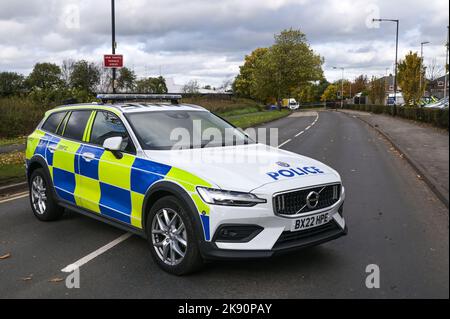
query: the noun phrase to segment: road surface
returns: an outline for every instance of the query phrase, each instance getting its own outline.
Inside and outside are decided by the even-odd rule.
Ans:
[[[315,158],[333,167],[341,174],[347,193],[345,214],[349,230],[348,235],[322,245],[272,259],[240,262],[216,262],[208,264],[201,272],[185,277],[175,277],[160,270],[152,260],[146,242],[136,236],[132,236],[92,259],[80,268],[80,289],[67,289],[64,280],[67,275],[60,270],[120,237],[123,232],[97,221],[69,212],[60,221],[48,223],[38,222],[31,213],[27,197],[0,203],[0,256],[10,252],[10,257],[0,261],[0,297],[5,298],[266,298],[449,298],[449,248],[448,211],[407,164],[384,139],[359,120],[338,112],[323,111],[299,114],[270,123],[265,127],[279,127],[280,142],[285,142],[281,148]],[[368,264],[378,264],[381,276],[380,288],[368,289],[365,284]]]

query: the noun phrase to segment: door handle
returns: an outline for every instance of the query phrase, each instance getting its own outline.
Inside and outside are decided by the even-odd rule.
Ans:
[[[56,149],[56,146],[52,145],[48,146],[48,149],[50,153],[54,153]]]
[[[90,162],[95,159],[95,155],[93,153],[85,152],[87,153],[82,153],[81,157],[87,162]]]

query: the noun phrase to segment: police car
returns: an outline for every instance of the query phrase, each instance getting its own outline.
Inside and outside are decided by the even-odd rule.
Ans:
[[[344,191],[339,174],[329,167],[313,159],[255,142],[245,133],[202,107],[180,103],[181,96],[171,95],[99,95],[103,102],[62,106],[48,111],[34,132],[27,138],[26,163],[32,212],[41,221],[51,221],[60,218],[66,208],[147,238],[154,261],[165,271],[179,275],[193,272],[207,260],[227,258],[259,258],[325,242],[346,234],[347,230],[343,215]],[[223,138],[210,138],[211,132],[225,133]],[[194,135],[198,132],[202,133],[197,141]],[[229,130],[233,133],[231,138],[226,137]],[[183,134],[189,137],[180,142]]]

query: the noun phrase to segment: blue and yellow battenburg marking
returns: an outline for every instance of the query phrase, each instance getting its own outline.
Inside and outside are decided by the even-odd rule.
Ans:
[[[205,239],[210,241],[210,210],[209,206],[202,201],[196,191],[196,186],[212,187],[209,183],[194,175],[178,168],[144,159],[124,153],[122,158],[118,159],[111,153],[101,148],[60,138],[38,130],[29,137],[26,155],[27,161],[36,155],[42,156],[46,161],[51,174],[57,195],[61,198],[71,203],[89,210],[121,221],[142,229],[142,211],[145,194],[151,185],[160,180],[170,180],[179,184],[189,193],[197,208],[203,225]],[[82,158],[84,153],[90,153],[93,158]]]

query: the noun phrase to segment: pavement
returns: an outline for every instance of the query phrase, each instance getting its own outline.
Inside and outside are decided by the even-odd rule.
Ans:
[[[263,126],[278,128],[281,148],[315,158],[334,168],[341,174],[347,195],[344,212],[349,230],[348,235],[322,245],[270,259],[233,262],[216,262],[207,264],[202,271],[183,277],[172,276],[159,269],[151,258],[146,242],[136,236],[132,236],[100,254],[92,254],[102,247],[120,238],[125,233],[108,225],[68,211],[60,221],[46,223],[40,222],[33,216],[26,195],[0,202],[0,256],[10,256],[0,260],[0,298],[444,298],[449,299],[449,247],[448,210],[400,154],[381,134],[358,119],[340,112],[323,111],[295,115],[272,122]],[[80,268],[80,288],[68,289],[63,281],[67,276],[62,269],[86,256],[96,256]],[[376,264],[380,270],[380,288],[369,289],[365,286],[367,265]]]
[[[427,183],[436,194],[444,203],[448,208],[449,202],[449,132],[445,130],[434,127],[430,125],[399,118],[394,118],[390,116],[349,110],[339,110],[351,116],[357,117],[381,132],[408,161],[418,173]]]
[[[17,151],[21,151],[25,150],[26,147],[25,144],[14,144],[10,145],[4,145],[0,146],[0,154],[13,152]]]

